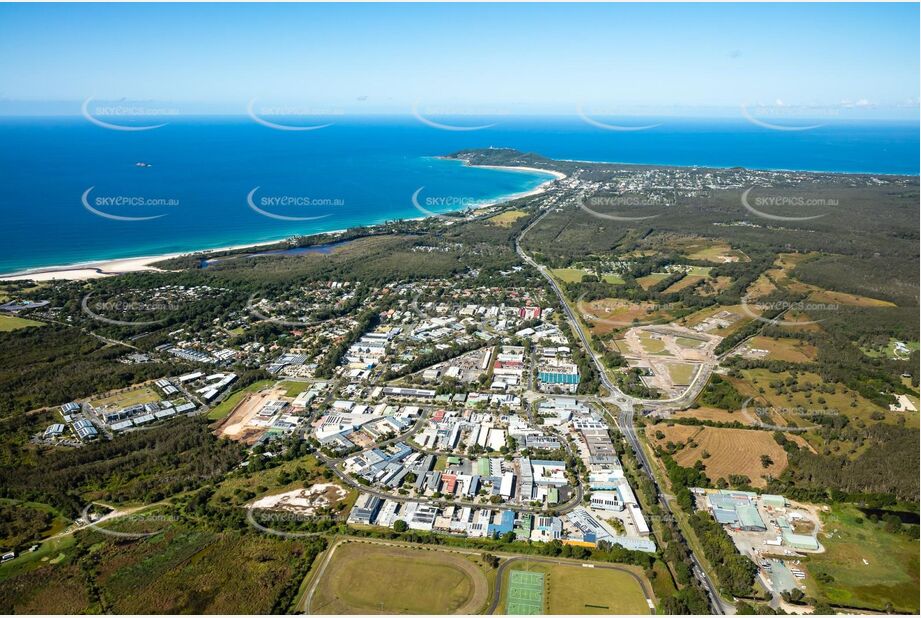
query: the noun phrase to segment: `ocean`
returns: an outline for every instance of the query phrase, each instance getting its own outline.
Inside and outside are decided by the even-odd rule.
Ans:
[[[609,131],[572,117],[500,119],[485,130],[444,131],[412,118],[340,118],[326,128],[306,131],[277,131],[245,117],[169,118],[166,126],[146,131],[116,131],[97,126],[82,117],[0,118],[0,209],[3,215],[0,274],[29,268],[190,251],[266,241],[459,209],[533,189],[550,178],[545,174],[469,167],[436,158],[464,148],[509,147],[562,159],[632,163],[918,175],[919,129],[918,124],[839,122],[804,131],[775,131],[741,120],[675,119],[643,131]]]

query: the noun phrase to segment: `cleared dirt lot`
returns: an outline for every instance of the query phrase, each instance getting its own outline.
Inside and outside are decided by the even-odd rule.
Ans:
[[[637,303],[621,299],[609,298],[592,301],[578,301],[575,306],[584,321],[590,328],[593,334],[604,334],[612,331],[624,329],[639,324],[646,324],[656,321],[673,318],[670,310],[675,308],[650,302],[641,302]]]
[[[679,396],[693,380],[700,370],[701,365],[715,362],[713,351],[721,338],[674,325],[649,325],[631,328],[625,332],[624,339],[617,342],[618,348],[631,366],[651,370],[652,375],[643,376],[642,381],[650,388],[658,389],[669,396]]]
[[[256,420],[258,411],[267,403],[272,400],[277,400],[285,396],[286,388],[274,388],[247,395],[215,429],[215,434],[228,439],[242,441],[248,444],[254,444],[267,428],[252,424],[252,421]]]
[[[756,336],[747,344],[747,348],[751,350],[768,350],[765,358],[796,363],[807,363],[815,360],[817,353],[817,348],[813,345],[797,339],[779,339],[761,336]]]

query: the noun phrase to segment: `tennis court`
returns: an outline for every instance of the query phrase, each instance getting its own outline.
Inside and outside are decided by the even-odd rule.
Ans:
[[[514,570],[509,572],[509,583],[506,613],[510,615],[531,615],[543,613],[544,599],[544,574],[539,572],[533,572]]]

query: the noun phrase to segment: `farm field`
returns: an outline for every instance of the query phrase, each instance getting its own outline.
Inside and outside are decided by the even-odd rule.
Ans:
[[[918,542],[905,535],[886,532],[881,526],[870,521],[852,506],[836,505],[828,513],[822,513],[823,528],[818,539],[826,549],[825,553],[810,556],[803,562],[810,576],[807,580],[808,594],[835,604],[884,611],[887,603],[891,603],[897,613],[917,614],[919,610],[918,588],[919,584],[919,567]]]
[[[623,279],[620,275],[613,273],[609,273],[602,276],[602,280],[607,283],[610,283],[615,285],[619,285],[624,283]]]
[[[647,290],[658,283],[669,277],[670,273],[653,273],[636,279],[637,283],[642,287]]]
[[[668,287],[663,292],[664,294],[668,294],[680,291],[684,289],[698,284],[707,277],[702,276],[686,275],[681,279]]]
[[[714,278],[708,278],[706,282],[697,289],[696,293],[702,296],[710,296],[721,293],[728,289],[732,283],[732,277],[726,276],[718,276]]]
[[[44,326],[44,323],[37,321],[10,315],[0,315],[0,332],[8,332],[32,326]]]
[[[486,576],[477,564],[463,555],[420,547],[398,547],[359,542],[343,542],[334,548],[332,556],[316,576],[319,580],[312,583],[315,588],[306,608],[309,613],[333,614],[354,613],[420,613],[425,614],[476,613],[482,610],[488,599],[490,587]]]
[[[795,363],[808,363],[814,361],[817,355],[817,350],[815,346],[798,339],[780,339],[761,336],[756,336],[750,342],[749,347],[755,349],[761,349],[769,351],[766,358],[773,360],[777,360]]]
[[[595,568],[586,568],[578,564],[553,564],[524,560],[516,563],[508,572],[503,583],[503,595],[507,604],[500,604],[501,608],[511,607],[515,599],[509,586],[513,579],[515,573],[544,574],[544,607],[542,613],[552,615],[571,614],[610,614],[633,615],[649,614],[651,610],[646,601],[646,593],[630,572],[630,567],[623,567],[624,570],[604,568],[600,565]],[[636,573],[642,579],[643,575]]]
[[[565,283],[569,283],[580,282],[585,275],[590,274],[583,269],[573,268],[559,268],[550,270],[554,277]]]
[[[700,408],[685,410],[674,414],[673,417],[677,419],[686,418],[690,418],[709,421],[728,423],[737,422],[748,425],[755,425],[757,421],[753,414],[744,415],[738,411],[731,411],[709,407],[700,407]]]
[[[807,303],[818,303],[830,305],[848,305],[862,307],[896,307],[894,303],[888,301],[834,291],[828,290],[819,290],[808,297]]]
[[[678,425],[668,426],[662,423],[645,428],[647,437],[652,444],[664,447],[669,442],[684,445],[690,438],[697,446],[685,446],[672,455],[677,463],[690,468],[700,459],[706,467],[705,473],[714,482],[720,478],[728,479],[729,475],[744,475],[749,477],[753,487],[766,487],[764,476],[779,476],[787,466],[787,454],[773,438],[770,431]],[[768,455],[773,462],[766,467],[761,462],[761,455]],[[802,444],[801,437],[787,436],[792,440]],[[661,431],[664,437],[656,439],[656,431]],[[703,457],[704,450],[711,455],[707,458]]]
[[[507,210],[488,219],[488,223],[502,227],[511,227],[512,224],[519,219],[527,215],[526,211],[516,210]]]

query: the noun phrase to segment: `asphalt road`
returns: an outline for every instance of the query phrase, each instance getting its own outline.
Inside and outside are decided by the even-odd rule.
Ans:
[[[611,394],[606,400],[618,406],[621,411],[619,418],[620,429],[627,439],[641,464],[642,470],[653,483],[660,503],[667,514],[672,515],[672,509],[655,479],[651,466],[643,450],[635,431],[634,416],[634,404],[653,406],[664,404],[679,405],[692,402],[708,379],[713,367],[705,364],[686,392],[674,400],[642,400],[624,394],[608,377],[604,366],[592,348],[586,335],[581,327],[558,284],[549,272],[525,253],[520,244],[523,237],[551,211],[548,210],[525,228],[515,241],[516,251],[521,259],[536,269],[550,284],[556,294],[568,320],[579,337],[585,351],[593,361],[599,373],[601,381]],[[721,598],[717,589],[688,544],[682,539],[687,547],[692,561],[694,574],[708,592],[712,611],[716,614],[735,614],[735,607]]]

